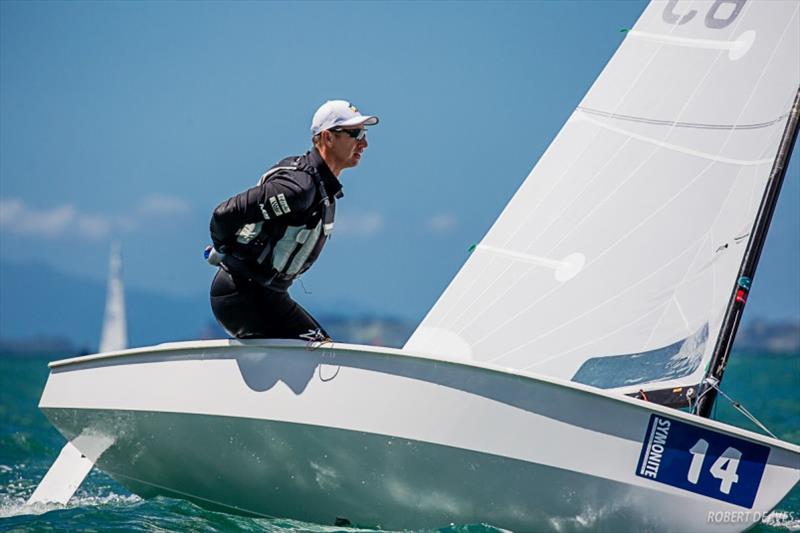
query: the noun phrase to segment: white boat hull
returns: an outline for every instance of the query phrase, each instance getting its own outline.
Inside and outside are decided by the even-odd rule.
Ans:
[[[507,372],[463,362],[437,360],[393,350],[344,345],[307,350],[305,345],[288,341],[210,341],[172,344],[54,363],[39,406],[67,439],[84,444],[96,439],[105,445],[82,450],[97,466],[139,495],[169,494],[221,509],[257,515],[289,517],[328,525],[342,517],[354,524],[390,528],[427,528],[481,522],[517,531],[563,530],[740,531],[770,511],[800,479],[800,447],[641,401],[618,397],[581,385]],[[751,505],[735,504],[646,478],[641,463],[652,416],[770,449]]]

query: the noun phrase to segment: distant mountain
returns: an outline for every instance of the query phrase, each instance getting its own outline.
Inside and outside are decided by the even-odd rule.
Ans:
[[[88,347],[77,347],[70,339],[63,337],[42,337],[31,337],[20,339],[8,339],[0,338],[0,356],[5,357],[23,356],[28,357],[46,357],[51,360],[72,357],[89,353]]]
[[[384,318],[367,315],[350,317],[321,315],[320,321],[328,333],[333,339],[355,344],[369,345],[401,348],[414,330],[415,325],[405,321],[391,318]]]
[[[82,349],[96,350],[99,340],[106,294],[106,282],[82,278],[61,272],[41,263],[16,264],[5,261],[0,263],[0,339],[9,340],[27,338],[66,338]],[[177,297],[134,288],[126,287],[129,340],[131,346],[139,346],[174,340],[196,339],[203,326],[213,319],[207,297],[203,294],[196,297]]]
[[[19,264],[0,260],[0,352],[28,352],[51,351],[58,345],[64,353],[93,352],[97,350],[102,323],[106,294],[106,283],[62,272],[42,263]],[[130,347],[145,346],[169,341],[228,337],[212,316],[205,288],[195,297],[171,296],[127,286],[125,291]],[[340,341],[401,347],[413,329],[413,325],[398,319],[381,317],[354,302],[314,302],[313,310],[330,334]],[[348,309],[347,313],[329,311],[325,309]],[[301,302],[309,297],[301,293],[299,297]]]
[[[380,317],[368,314],[351,316],[346,316],[331,314],[323,314],[317,317],[329,335],[336,341],[357,344],[401,348],[414,330],[414,325],[406,321],[393,318]],[[204,339],[225,338],[227,335],[218,323],[210,320],[201,331],[198,338]],[[2,343],[0,343],[0,352],[2,352]]]
[[[105,282],[83,278],[62,272],[41,263],[18,264],[0,260],[0,353],[52,352],[75,353],[96,351],[102,323],[106,288]],[[194,297],[178,297],[135,288],[126,287],[129,341],[132,347],[149,345],[169,341],[227,337],[213,317],[205,291]],[[400,319],[388,318],[361,308],[353,302],[338,302],[327,305],[314,301],[314,313],[334,339],[345,342],[401,347],[414,329],[414,324]],[[769,322],[755,320],[741,325],[733,350],[791,353],[800,353],[800,321]]]
[[[738,331],[734,346],[734,350],[745,352],[763,352],[793,354],[800,353],[800,321],[773,322],[760,320],[756,320],[747,324]]]

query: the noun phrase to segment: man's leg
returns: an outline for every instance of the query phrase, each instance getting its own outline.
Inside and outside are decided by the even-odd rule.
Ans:
[[[233,337],[240,338],[250,336],[253,332],[254,324],[251,317],[258,315],[257,303],[250,292],[252,288],[244,285],[242,281],[236,280],[225,270],[220,269],[212,282],[210,294],[210,301],[213,314],[222,327]]]
[[[329,336],[322,326],[301,306],[291,298],[287,292],[278,292],[265,290],[265,306],[269,311],[262,324],[261,329],[268,333],[269,338],[297,339],[310,340],[327,340]]]

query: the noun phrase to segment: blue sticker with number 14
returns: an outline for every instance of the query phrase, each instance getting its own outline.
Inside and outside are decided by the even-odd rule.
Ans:
[[[638,476],[745,507],[752,508],[770,451],[769,447],[658,415],[653,414],[650,419],[636,471]]]

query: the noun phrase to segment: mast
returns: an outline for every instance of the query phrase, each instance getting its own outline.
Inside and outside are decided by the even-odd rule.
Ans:
[[[737,281],[728,304],[722,325],[706,375],[699,388],[698,399],[695,409],[695,414],[709,418],[717,393],[716,386],[721,382],[735,336],[741,320],[753,277],[755,273],[787,169],[792,150],[798,135],[798,126],[800,122],[800,86],[797,91],[766,187],[737,277]]]

